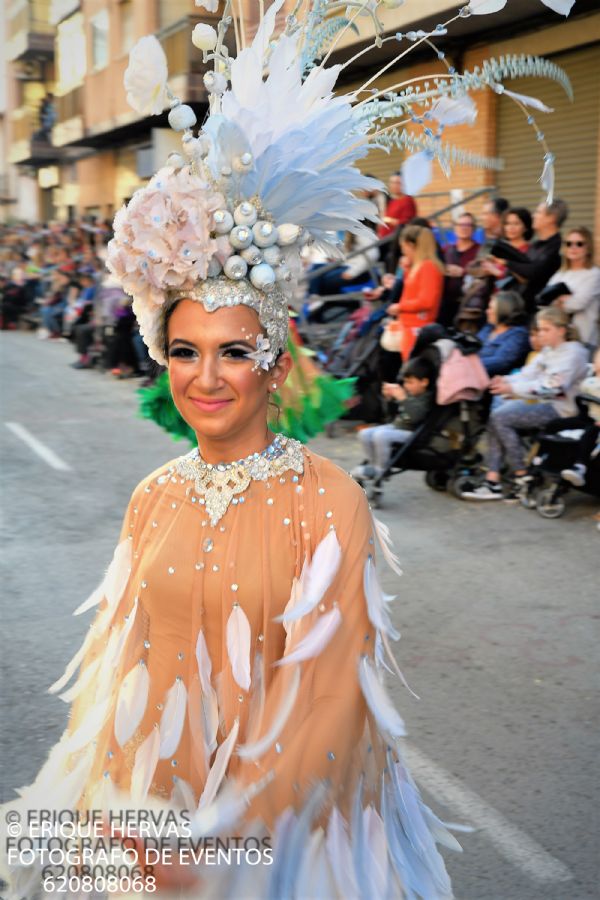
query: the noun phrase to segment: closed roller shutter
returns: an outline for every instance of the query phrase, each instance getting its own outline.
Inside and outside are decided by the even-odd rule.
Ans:
[[[570,208],[569,223],[593,227],[596,204],[598,200],[598,138],[600,122],[600,43],[591,47],[552,56],[552,60],[566,71],[573,85],[574,103],[570,102],[560,85],[542,79],[517,79],[506,83],[506,88],[535,97],[556,110],[551,115],[531,110],[555,157],[556,182],[555,195],[565,200]],[[508,199],[511,204],[533,209],[543,197],[538,181],[543,167],[543,150],[519,108],[507,97],[497,103],[497,140],[498,154],[505,162],[505,169],[498,173],[497,181],[500,194]]]

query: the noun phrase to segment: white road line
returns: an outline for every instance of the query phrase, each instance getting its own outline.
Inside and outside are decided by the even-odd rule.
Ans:
[[[545,851],[537,842],[507,820],[473,791],[439,767],[414,747],[404,743],[403,752],[407,765],[418,782],[452,811],[453,816],[458,811],[466,823],[484,833],[495,846],[499,853],[537,882],[565,882],[574,878],[568,867]]]
[[[14,422],[5,422],[6,427],[22,440],[26,444],[51,467],[60,471],[70,471],[71,467],[49,448],[28,431],[24,426]]]

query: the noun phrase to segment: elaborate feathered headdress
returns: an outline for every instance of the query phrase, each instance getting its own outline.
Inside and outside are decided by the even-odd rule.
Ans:
[[[214,64],[203,76],[209,96],[209,115],[197,135],[195,112],[172,95],[168,87],[166,59],[157,38],[143,37],[133,49],[124,79],[130,104],[140,113],[159,113],[170,103],[169,124],[182,134],[182,153],[171,154],[166,165],[116,214],[114,240],[109,244],[108,265],[129,294],[152,358],[164,364],[164,311],[179,297],[198,299],[210,310],[243,302],[256,309],[268,337],[259,336],[255,364],[268,368],[287,342],[287,296],[301,270],[300,251],[307,242],[315,241],[334,252],[335,232],[362,232],[364,218],[376,220],[376,208],[359,194],[380,185],[360,172],[355,163],[374,148],[404,147],[410,154],[402,167],[406,193],[418,193],[431,178],[435,161],[449,178],[454,164],[500,168],[500,160],[485,158],[443,142],[445,127],[474,121],[477,111],[470,93],[487,88],[509,97],[522,108],[545,151],[541,182],[550,200],[553,192],[553,157],[529,109],[552,111],[537,100],[506,90],[504,80],[534,75],[555,79],[571,95],[568,77],[553,62],[523,54],[488,60],[471,72],[456,72],[435,44],[457,18],[493,13],[505,6],[508,0],[473,0],[430,32],[416,31],[384,37],[377,6],[399,7],[404,0],[315,0],[299,2],[276,37],[276,18],[285,0],[274,0],[265,13],[260,0],[261,20],[251,45],[244,45],[244,22],[235,18],[233,0],[227,0],[218,27],[198,23],[191,37],[207,64]],[[347,29],[357,29],[357,18],[375,31],[371,47],[390,41],[400,42],[400,50],[381,72],[397,63],[416,47],[425,43],[432,48],[444,71],[377,90],[378,71],[350,95],[332,93],[342,70],[371,48],[367,47],[343,65],[325,65]],[[567,15],[574,0],[542,0],[548,7]],[[223,39],[231,25],[235,28],[237,56],[231,57]],[[218,0],[197,0],[197,4],[215,10]]]

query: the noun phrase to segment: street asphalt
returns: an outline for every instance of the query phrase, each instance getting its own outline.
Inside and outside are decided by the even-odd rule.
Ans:
[[[420,473],[404,473],[386,485],[384,507],[377,513],[390,527],[405,573],[400,580],[379,561],[385,589],[397,595],[393,616],[402,636],[395,653],[418,701],[396,681],[389,686],[407,725],[406,757],[427,798],[442,819],[474,825],[472,834],[459,835],[465,853],[445,854],[458,900],[591,900],[599,896],[598,660],[600,605],[600,535],[592,518],[598,503],[573,491],[564,518],[544,521],[536,512],[505,503],[469,504],[427,488]],[[190,448],[174,442],[152,423],[137,418],[136,381],[120,381],[97,371],[74,371],[69,365],[75,358],[71,344],[38,340],[34,334],[16,332],[1,334],[2,567],[1,740],[3,759],[0,799],[7,802],[16,787],[30,783],[65,724],[67,707],[45,692],[77,648],[91,619],[70,614],[99,582],[117,540],[124,509],[134,486],[149,471]],[[355,433],[340,424],[336,438],[319,437],[310,446],[348,469],[361,458]],[[29,434],[43,445],[34,449],[22,439]]]

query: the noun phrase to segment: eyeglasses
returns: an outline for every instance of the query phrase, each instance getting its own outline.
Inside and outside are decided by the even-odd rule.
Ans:
[[[569,247],[577,247],[581,248],[585,246],[585,242],[583,241],[570,241],[566,240],[566,246]]]

